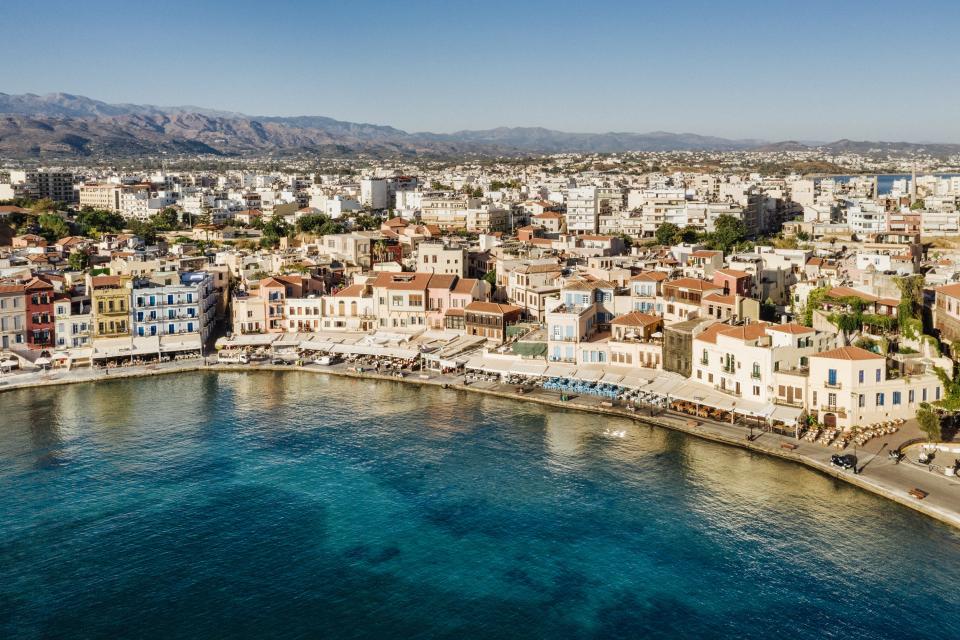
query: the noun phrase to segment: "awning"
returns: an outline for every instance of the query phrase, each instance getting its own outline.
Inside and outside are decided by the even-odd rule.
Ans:
[[[218,339],[215,345],[219,348],[227,348],[245,346],[267,346],[280,337],[280,334],[242,334],[233,336],[229,339]]]
[[[333,347],[335,343],[327,341],[308,340],[299,344],[300,348],[305,350],[318,351],[329,351]]]
[[[517,361],[510,364],[509,372],[515,375],[519,375],[536,377],[543,376],[547,368],[546,363],[523,361]]]
[[[795,425],[799,419],[803,412],[802,408],[793,407],[778,405],[774,405],[772,413],[769,415],[769,419],[782,422],[786,425]]]
[[[414,349],[409,349],[389,347],[381,347],[369,345],[347,345],[341,344],[331,346],[330,352],[334,353],[354,355],[366,355],[397,358],[402,359],[414,359],[420,355],[418,350]]]
[[[581,367],[576,369],[576,370],[572,377],[583,381],[592,382],[600,381],[604,374],[603,370],[583,367]]]
[[[615,385],[619,384],[624,380],[624,376],[614,373],[608,372],[603,375],[601,380],[602,382]]]
[[[160,343],[160,351],[164,353],[168,353],[186,351],[197,351],[201,350],[202,344],[201,337],[197,334],[190,336],[178,336],[174,335],[168,336],[161,336]]]

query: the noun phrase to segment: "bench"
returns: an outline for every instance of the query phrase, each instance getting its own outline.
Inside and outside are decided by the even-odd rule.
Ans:
[[[780,444],[781,448],[787,450],[792,451],[797,449],[798,445],[791,443],[787,442]]]
[[[919,500],[923,499],[929,495],[929,493],[925,491],[918,488],[913,488],[908,491],[909,495]]]

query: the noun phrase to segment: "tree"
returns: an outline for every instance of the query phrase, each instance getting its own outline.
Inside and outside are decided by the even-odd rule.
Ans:
[[[929,403],[921,403],[916,414],[917,420],[921,429],[926,435],[929,442],[939,442],[942,438],[942,432],[940,415],[936,411]]]
[[[744,239],[747,234],[743,221],[731,215],[725,214],[717,217],[714,223],[714,230],[710,238],[713,248],[727,253],[735,246]]]
[[[56,205],[49,197],[35,201],[30,207],[33,213],[39,214],[56,210]]]
[[[491,285],[491,294],[495,291],[497,286],[496,281],[497,274],[495,269],[492,269],[483,275],[482,279]]]
[[[664,245],[673,245],[680,234],[680,230],[678,226],[672,223],[667,222],[662,224],[656,229],[655,236],[659,244]]]
[[[53,213],[43,213],[39,218],[40,233],[50,244],[60,239],[70,235],[70,228],[67,222],[59,216]]]
[[[180,229],[180,216],[177,210],[171,207],[167,207],[150,218],[150,222],[157,231],[170,231]]]
[[[80,227],[84,235],[89,235],[104,233],[115,233],[120,231],[125,228],[126,222],[122,216],[118,213],[103,210],[99,210],[87,208],[78,213],[76,217],[76,221]]]
[[[89,255],[83,251],[73,251],[69,256],[68,263],[72,271],[84,271],[89,267],[90,261]]]

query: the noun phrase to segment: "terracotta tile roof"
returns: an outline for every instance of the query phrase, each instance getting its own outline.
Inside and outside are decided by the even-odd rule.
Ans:
[[[372,287],[380,287],[392,290],[425,291],[433,273],[412,273],[408,272],[404,273],[380,272],[372,283]]]
[[[503,315],[514,313],[522,311],[521,307],[513,305],[489,302],[475,301],[468,304],[465,308],[466,311],[483,313],[489,313]]]
[[[676,280],[665,282],[663,286],[669,286],[686,289],[701,291],[722,289],[723,287],[707,281],[700,280],[693,278],[680,278]]]
[[[690,257],[701,258],[710,258],[717,255],[723,256],[722,251],[706,250],[697,250],[692,253]]]
[[[695,337],[694,340],[715,344],[716,344],[718,334],[725,329],[731,328],[729,325],[721,324],[713,324]]]
[[[361,297],[365,289],[365,285],[359,284],[353,284],[333,294],[334,297]]]
[[[659,316],[655,316],[639,312],[632,312],[617,317],[612,322],[613,325],[624,326],[640,326],[644,327],[661,323],[663,318]]]
[[[736,299],[735,294],[724,295],[721,293],[711,293],[703,296],[703,301],[712,302],[723,304],[731,305],[735,304]]]
[[[471,294],[477,284],[478,280],[474,279],[462,278],[457,283],[453,290],[453,293],[462,294]]]
[[[846,346],[832,350],[812,355],[811,357],[844,360],[852,360],[856,361],[867,360],[885,360],[884,356],[877,354],[855,346]]]
[[[650,271],[648,272],[643,272],[634,276],[629,280],[634,281],[639,281],[660,282],[665,280],[669,277],[666,273],[657,271]]]
[[[749,277],[752,275],[749,273],[741,270],[729,269],[720,269],[714,272],[717,274],[725,275],[739,279],[740,278]]]
[[[23,284],[0,283],[0,294],[22,294],[25,292],[25,288]]]
[[[814,328],[807,327],[794,323],[789,324],[773,325],[768,327],[768,331],[774,331],[798,335],[798,334],[815,333]]]
[[[936,288],[935,289],[936,294],[942,294],[951,297],[960,298],[960,282],[955,284],[944,285]]]
[[[769,325],[766,323],[753,323],[740,326],[730,327],[720,331],[721,335],[745,341],[755,340],[766,335],[766,330]]]
[[[96,276],[91,279],[91,283],[94,288],[101,287],[113,287],[121,285],[121,280],[120,276],[109,276],[105,275],[103,276]]]

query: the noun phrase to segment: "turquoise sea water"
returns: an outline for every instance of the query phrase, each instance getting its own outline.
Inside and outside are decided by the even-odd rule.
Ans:
[[[0,394],[0,638],[473,638],[948,638],[960,636],[960,535],[913,512],[797,466],[633,423],[445,390],[289,373],[192,374]],[[623,439],[603,436],[607,427],[627,431]]]

